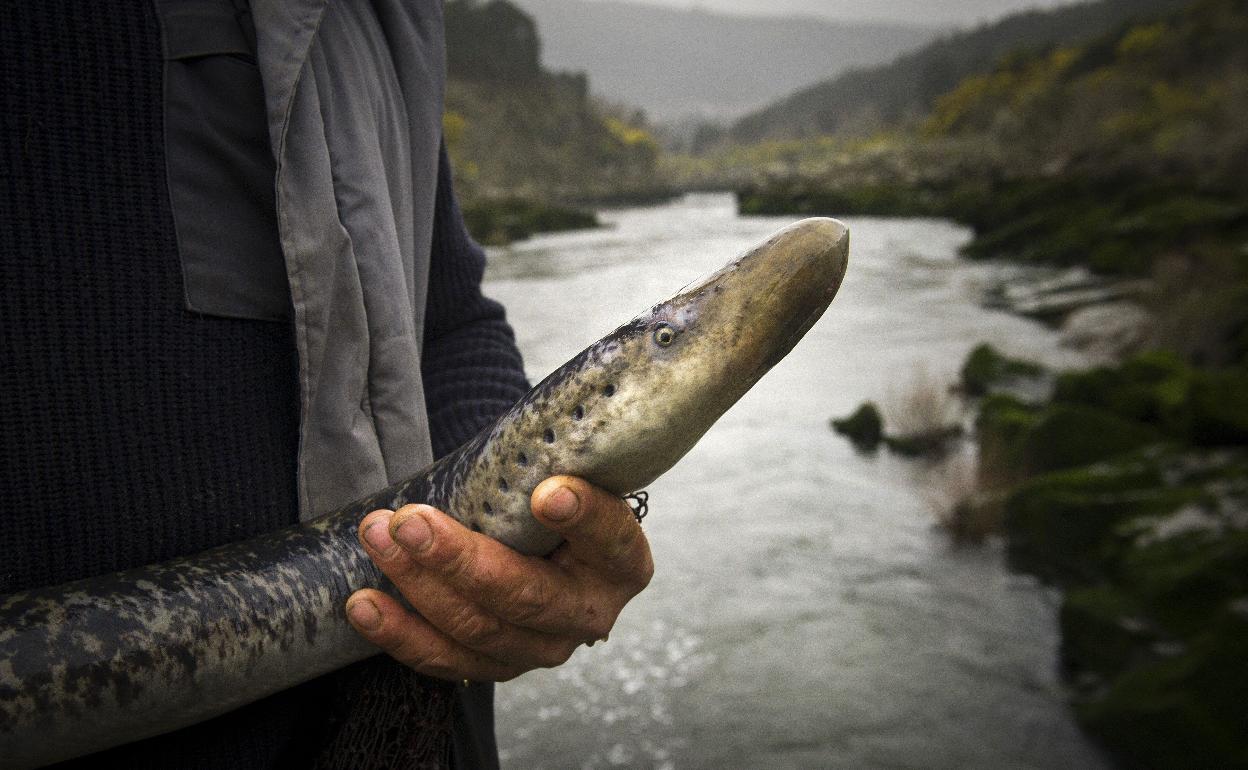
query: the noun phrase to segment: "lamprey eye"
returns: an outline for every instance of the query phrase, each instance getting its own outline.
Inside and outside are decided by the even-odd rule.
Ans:
[[[663,323],[657,326],[653,334],[654,341],[661,347],[668,347],[674,342],[677,333],[669,324]]]

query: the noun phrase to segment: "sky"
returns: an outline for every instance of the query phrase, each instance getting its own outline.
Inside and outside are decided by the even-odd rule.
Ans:
[[[643,0],[648,3],[686,9],[691,8],[730,13],[773,16],[799,14],[814,15],[837,20],[880,21],[963,27],[998,18],[1012,12],[1032,7],[1051,7],[1068,4],[1075,0]]]

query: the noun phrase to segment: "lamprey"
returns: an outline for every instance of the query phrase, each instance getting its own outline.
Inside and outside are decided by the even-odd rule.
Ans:
[[[559,368],[480,434],[415,477],[316,520],[170,562],[0,597],[0,764],[9,767],[37,766],[166,732],[215,716],[378,652],[347,624],[343,603],[354,590],[387,585],[356,540],[357,524],[371,510],[424,501],[526,554],[545,555],[558,546],[559,538],[536,522],[529,509],[530,494],[541,480],[556,474],[577,475],[621,496],[638,491],[677,462],[721,415],[790,350],[822,314],[838,290],[847,264],[848,232],[831,219],[809,219],[786,228],[755,249],[610,333]]]

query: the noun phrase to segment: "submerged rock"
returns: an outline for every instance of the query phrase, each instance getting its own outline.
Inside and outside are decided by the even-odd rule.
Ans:
[[[851,415],[845,418],[831,420],[830,424],[836,432],[847,437],[859,451],[875,451],[882,440],[883,434],[883,421],[878,407],[872,402],[868,401],[864,403]]]

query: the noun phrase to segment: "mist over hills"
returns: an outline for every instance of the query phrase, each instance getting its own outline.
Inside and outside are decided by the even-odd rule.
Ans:
[[[942,37],[885,65],[859,68],[800,90],[770,106],[740,119],[730,132],[734,141],[745,142],[835,134],[863,136],[925,115],[937,97],[951,90],[966,76],[987,70],[1006,55],[1087,41],[1136,19],[1153,16],[1185,6],[1188,0],[1101,0],[1054,9],[1023,12],[979,28]]]
[[[516,4],[535,17],[543,42],[543,63],[551,69],[587,72],[593,92],[609,100],[642,108],[654,121],[673,122],[699,117],[732,120],[803,87],[854,68],[883,63],[934,38],[939,30],[922,26],[838,23],[809,17],[765,18],[666,8],[630,2],[571,0],[515,0]]]

